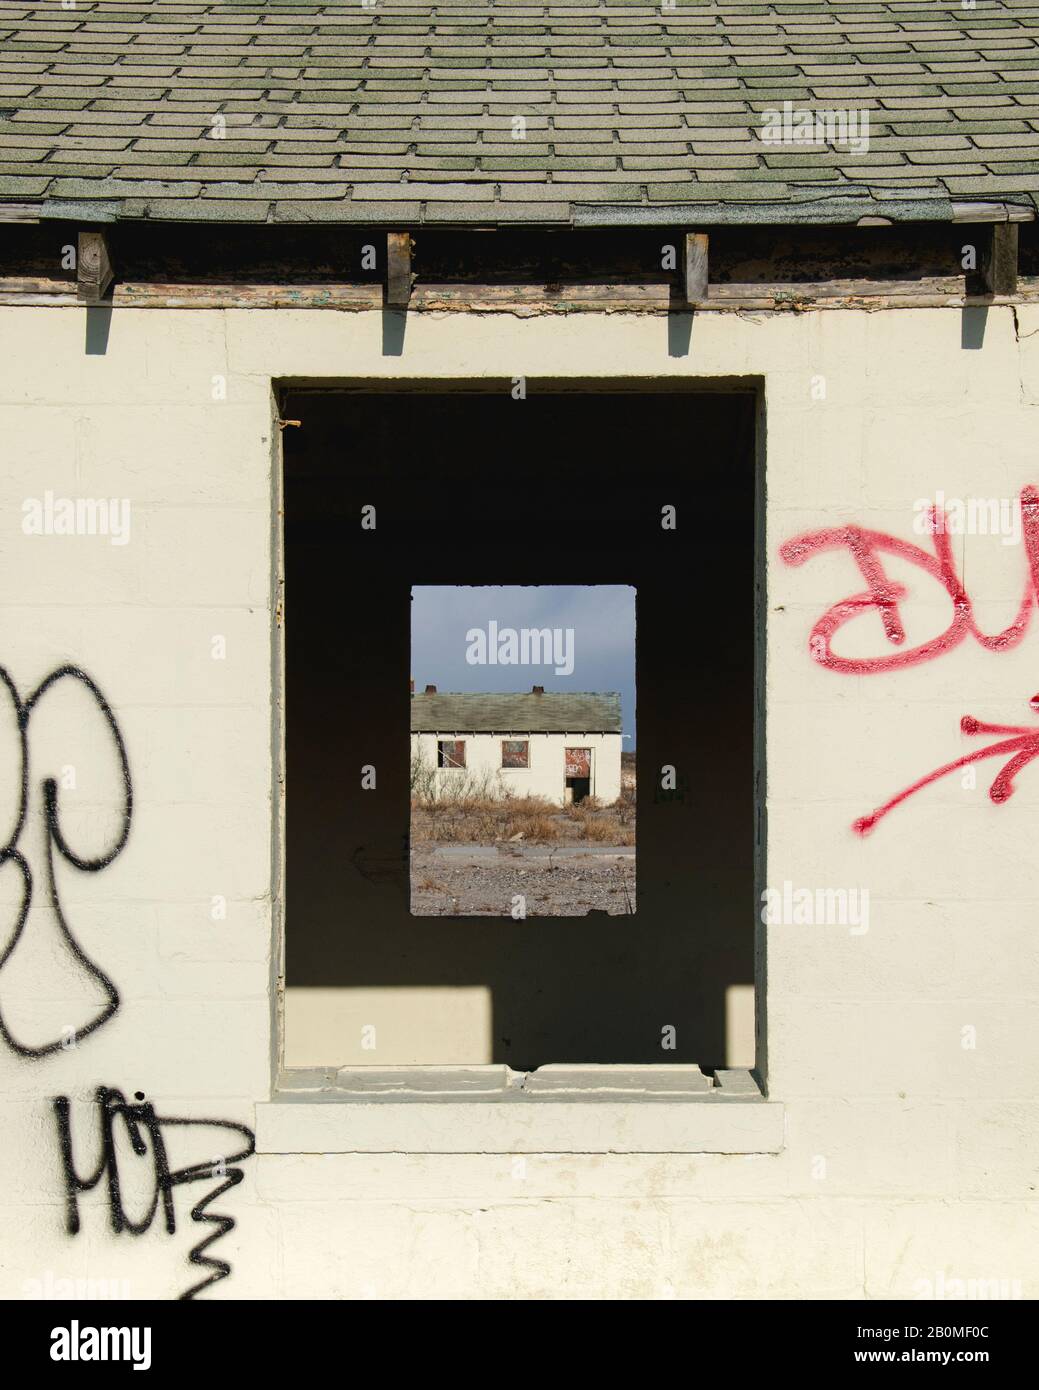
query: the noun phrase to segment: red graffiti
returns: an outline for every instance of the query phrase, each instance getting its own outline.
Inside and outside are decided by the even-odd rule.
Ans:
[[[872,674],[899,669],[929,661],[956,647],[970,634],[987,650],[1001,652],[1015,647],[1026,633],[1039,592],[1039,490],[1029,484],[1021,492],[1022,530],[1028,569],[1023,597],[1016,619],[1003,632],[990,636],[980,632],[974,620],[971,602],[957,574],[943,509],[934,505],[927,514],[935,554],[889,534],[852,525],[807,532],[782,544],[780,554],[786,564],[799,565],[822,551],[847,548],[857,564],[868,588],[835,604],[814,624],[808,644],[813,658],[828,669],[845,674]],[[904,644],[906,634],[899,605],[908,595],[905,586],[888,578],[881,557],[885,554],[901,558],[927,573],[945,589],[953,603],[953,617],[947,629],[938,636],[913,648],[870,658],[839,657],[832,649],[833,636],[847,623],[869,609],[877,610],[887,642],[897,647]]]
[[[969,715],[961,717],[960,728],[967,735],[1000,735],[999,741],[944,765],[923,777],[890,799],[870,814],[855,821],[852,828],[860,835],[867,835],[881,819],[897,806],[921,789],[960,768],[986,758],[1009,755],[1008,760],[995,777],[989,790],[989,796],[994,803],[1001,804],[1012,795],[1014,778],[1019,771],[1039,756],[1039,729],[984,723]],[[1032,711],[1039,713],[1039,693],[1029,701]]]

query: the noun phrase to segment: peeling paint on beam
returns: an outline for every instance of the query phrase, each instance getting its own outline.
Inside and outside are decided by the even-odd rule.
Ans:
[[[962,277],[950,276],[911,281],[870,280],[851,278],[817,282],[716,283],[710,286],[710,297],[699,306],[702,311],[764,310],[799,311],[844,307],[871,310],[904,307],[953,307],[999,303],[1033,304],[1039,300],[1039,277],[1021,277],[1014,295],[966,294]],[[676,309],[673,284],[664,281],[645,284],[446,284],[416,285],[407,306],[415,312],[508,313],[524,317],[588,312],[662,314]],[[385,290],[378,284],[305,285],[185,284],[118,282],[109,296],[112,305],[149,309],[308,309],[361,313],[383,307]],[[75,280],[0,276],[0,306],[74,307],[80,304]]]

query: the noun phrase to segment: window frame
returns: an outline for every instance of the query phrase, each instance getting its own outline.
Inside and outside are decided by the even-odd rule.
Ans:
[[[505,379],[401,376],[320,379],[271,378],[272,610],[272,932],[269,1052],[270,1100],[257,1102],[257,1151],[266,1153],[341,1152],[384,1153],[778,1153],[785,1149],[785,1106],[768,1095],[766,932],[758,917],[755,928],[755,1064],[716,1072],[716,1087],[704,1096],[665,1099],[650,1086],[645,1094],[620,1094],[615,1075],[628,1069],[608,1064],[583,1064],[589,1078],[570,1103],[561,1097],[519,1097],[519,1085],[527,1074],[512,1072],[500,1096],[494,1084],[472,1087],[460,1075],[489,1077],[504,1070],[501,1064],[441,1067],[418,1064],[390,1068],[284,1067],[283,994],[285,979],[285,635],[282,617],[285,602],[284,463],[280,423],[284,393],[320,384],[321,391],[492,390],[503,385]],[[652,394],[656,390],[715,395],[754,395],[754,639],[757,824],[754,840],[754,899],[767,881],[767,836],[764,680],[768,594],[765,560],[766,512],[766,381],[764,375],[665,378],[658,375],[623,372],[593,379],[545,377],[542,389],[571,392]],[[350,1077],[377,1071],[400,1073],[400,1083],[384,1096],[358,1096]],[[483,1118],[470,1137],[448,1133],[477,1114]],[[680,1106],[683,1119],[677,1137],[666,1121]],[[589,1142],[588,1101],[595,1101],[595,1134]],[[358,1115],[371,1121],[358,1129]],[[560,1121],[567,1137],[559,1141]]]
[[[501,739],[501,771],[530,771],[530,747],[531,739]],[[517,744],[523,744],[525,748],[525,762],[521,765],[505,763],[505,748],[508,743]]]
[[[466,739],[462,738],[444,739],[437,737],[437,769],[446,771],[467,769]],[[443,749],[448,743],[457,748],[462,747],[462,762],[447,762],[442,760],[444,756]]]

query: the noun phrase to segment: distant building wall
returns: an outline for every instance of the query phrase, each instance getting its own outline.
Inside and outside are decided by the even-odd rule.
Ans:
[[[468,734],[448,732],[411,734],[412,748],[429,768],[437,768],[437,744],[440,739],[464,739],[466,751],[466,770],[474,779],[486,779],[494,795],[496,786],[516,796],[538,796],[562,805],[564,801],[565,772],[564,759],[566,748],[588,748],[591,753],[591,794],[605,804],[612,804],[621,795],[621,734],[552,733]],[[529,768],[502,768],[502,741],[508,737],[529,740]],[[453,778],[458,780],[453,769],[441,769],[438,773],[439,785],[449,789]]]

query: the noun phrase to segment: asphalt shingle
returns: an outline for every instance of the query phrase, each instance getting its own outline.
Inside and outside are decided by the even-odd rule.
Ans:
[[[888,216],[938,215],[952,197],[1039,205],[1039,4],[992,0],[971,9],[942,0],[810,0],[770,4],[741,0],[675,0],[673,8],[627,0],[444,0],[440,3],[297,0],[78,0],[74,8],[0,1],[0,201],[39,203],[44,216],[103,201],[117,216],[280,221],[545,223],[650,222],[694,205],[703,221],[852,220],[880,204]],[[819,144],[765,140],[770,120],[784,111],[869,120],[870,148],[833,128]]]
[[[435,694],[419,693],[411,695],[411,731],[446,734],[483,732],[516,733],[541,732],[581,733],[621,731],[621,697],[615,693],[576,692],[514,693],[497,694],[440,692]]]

